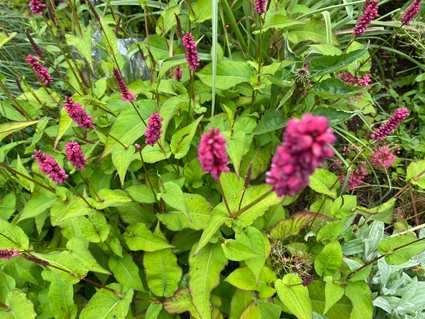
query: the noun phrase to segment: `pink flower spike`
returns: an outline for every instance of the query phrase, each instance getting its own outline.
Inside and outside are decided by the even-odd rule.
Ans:
[[[160,135],[162,132],[162,125],[161,121],[164,119],[157,113],[152,113],[149,118],[149,122],[147,126],[147,128],[144,134],[146,137],[145,142],[153,147],[158,140],[160,139]]]
[[[41,81],[46,85],[52,82],[53,82],[53,78],[50,75],[47,69],[38,61],[32,55],[28,55],[26,61],[30,64],[33,69],[37,74]]]
[[[408,109],[406,108],[399,108],[390,118],[387,122],[382,125],[377,131],[371,134],[371,137],[381,141],[386,137],[399,126],[401,122],[402,122],[409,116]]]
[[[195,71],[198,66],[200,66],[200,61],[199,59],[197,49],[196,51],[197,46],[191,33],[187,32],[183,37],[182,42],[183,40],[183,45],[185,49],[187,62],[188,62],[191,71]]]
[[[255,12],[260,15],[266,13],[266,7],[267,1],[265,0],[256,0],[255,5]]]
[[[29,3],[29,5],[33,14],[38,14],[42,15],[43,14],[43,10],[47,7],[46,6],[45,4],[41,4],[40,0],[31,0]]]
[[[228,160],[226,150],[226,142],[225,138],[221,135],[218,128],[214,130],[212,127],[209,127],[209,133],[205,133],[201,136],[201,140],[198,149],[198,158],[204,172],[210,172],[213,178],[218,181],[220,178],[221,172],[230,172],[230,170],[227,166],[228,164]]]
[[[2,250],[0,250],[0,259],[9,260],[10,260],[13,255],[13,257],[17,257],[21,254],[20,253],[19,251],[13,251],[13,247],[11,247],[10,251],[6,249]]]
[[[47,175],[54,182],[58,182],[62,185],[64,181],[68,176],[63,169],[58,164],[53,158],[45,154],[40,150],[35,150],[35,155],[31,155],[37,160],[40,170]]]
[[[89,114],[82,108],[80,104],[73,102],[75,101],[71,98],[65,97],[65,100],[63,101],[65,109],[72,120],[85,130],[89,129],[87,128],[96,129],[93,125],[93,120]]]
[[[182,76],[182,71],[180,67],[181,66],[177,66],[175,70],[175,78],[174,76],[175,80],[176,80],[180,82],[181,82]]]
[[[73,141],[68,143],[65,146],[66,154],[68,155],[68,159],[71,163],[73,165],[78,169],[83,169],[84,171],[84,166],[87,162],[81,150],[81,148],[79,144]]]
[[[384,169],[388,170],[392,165],[395,161],[396,157],[391,150],[389,145],[384,145],[384,146],[374,149],[374,151],[371,159],[370,160],[371,164],[377,169],[379,170]]]
[[[379,2],[378,0],[375,0],[370,3],[369,4],[364,11],[363,15],[361,17],[358,21],[353,33],[356,37],[359,37],[364,34],[367,28],[371,21],[375,18],[378,13],[377,7]]]
[[[127,101],[132,102],[136,98],[134,94],[129,90],[120,73],[117,69],[113,68],[113,73],[115,77],[117,84],[118,84],[121,95],[123,101]]]
[[[418,13],[420,9],[421,4],[421,0],[415,0],[412,4],[410,8],[406,11],[402,18],[402,21],[401,21],[403,25],[408,25]]]

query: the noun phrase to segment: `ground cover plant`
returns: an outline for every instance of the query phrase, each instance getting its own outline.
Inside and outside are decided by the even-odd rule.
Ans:
[[[0,199],[0,318],[86,319],[165,318],[319,318],[425,318],[425,237],[423,213],[425,180],[424,141],[424,8],[420,1],[226,1],[152,1],[16,0],[0,3]]]

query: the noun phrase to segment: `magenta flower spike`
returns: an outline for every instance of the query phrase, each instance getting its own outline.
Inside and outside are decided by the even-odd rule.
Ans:
[[[44,55],[42,51],[39,46],[35,43],[33,39],[27,30],[25,30],[26,35],[29,41],[32,46],[34,51],[38,57],[42,60],[44,60]]]
[[[152,113],[149,118],[149,122],[147,126],[147,128],[144,134],[146,137],[145,142],[153,147],[158,140],[160,139],[160,135],[162,132],[162,125],[161,121],[164,119],[157,113]]]
[[[52,82],[53,82],[53,78],[50,75],[47,69],[36,59],[31,55],[28,55],[26,60],[31,66],[43,83],[46,85]]]
[[[209,133],[205,133],[202,135],[200,143],[198,149],[198,158],[200,162],[203,172],[210,172],[213,178],[218,181],[220,178],[221,172],[230,172],[230,170],[227,166],[229,161],[228,160],[226,150],[226,142],[225,138],[221,135],[218,128],[214,130],[212,127],[209,127]]]
[[[33,14],[38,14],[42,15],[43,14],[43,10],[47,7],[45,4],[41,4],[40,0],[31,0],[29,3],[29,5]]]
[[[31,155],[37,160],[40,170],[47,175],[54,182],[58,182],[62,185],[64,181],[68,176],[65,172],[63,168],[61,168],[55,160],[51,157],[45,154],[40,150],[35,150],[35,155]]]
[[[200,61],[199,59],[197,49],[196,51],[197,46],[191,33],[187,32],[183,37],[182,42],[183,40],[183,45],[185,49],[186,57],[188,63],[191,71],[195,71],[198,66],[200,66]]]
[[[115,77],[117,84],[118,84],[121,95],[123,101],[127,101],[132,102],[136,98],[134,94],[129,90],[126,84],[122,78],[120,73],[117,69],[113,68],[113,73]]]
[[[175,78],[174,76],[175,80],[176,80],[180,82],[181,82],[182,76],[182,71],[180,67],[181,66],[177,66],[175,70]]]
[[[390,118],[387,122],[382,125],[377,131],[371,134],[371,137],[381,141],[386,137],[399,126],[401,122],[402,122],[409,116],[408,109],[406,108],[399,108]]]
[[[325,157],[329,157],[333,155],[333,151],[328,145],[336,140],[326,118],[322,116],[315,116],[308,113],[303,116],[301,120],[295,119],[288,121],[287,127],[283,137],[283,145],[277,147],[275,155],[272,159],[271,170],[266,173],[266,183],[273,185],[273,189],[278,196],[288,195],[293,196],[305,186],[309,185],[309,176],[314,173],[315,169],[320,167],[320,162],[324,161]]]
[[[71,163],[73,165],[77,168],[79,169],[83,169],[84,171],[84,166],[87,162],[81,150],[81,148],[79,144],[73,141],[68,143],[65,146],[66,154],[68,155],[68,159]]]
[[[10,251],[6,249],[2,250],[0,250],[0,258],[6,260],[10,260],[12,256],[14,257],[18,257],[20,254],[19,250],[13,251],[14,249],[15,248],[11,247]]]
[[[378,0],[373,0],[375,1],[370,2],[368,6],[364,10],[363,14],[358,21],[353,33],[356,37],[359,37],[364,34],[367,28],[371,21],[375,18],[378,13],[377,6],[379,2]]]
[[[255,12],[260,15],[266,13],[266,7],[267,1],[265,0],[256,0],[255,3]]]
[[[95,128],[92,123],[93,123],[93,119],[88,114],[81,106],[80,104],[73,102],[75,101],[71,98],[65,97],[65,100],[63,101],[65,109],[72,120],[85,130],[89,128],[95,129]]]
[[[402,24],[407,25],[409,24],[418,13],[420,9],[421,4],[421,0],[415,0],[409,8],[405,13],[402,18]]]

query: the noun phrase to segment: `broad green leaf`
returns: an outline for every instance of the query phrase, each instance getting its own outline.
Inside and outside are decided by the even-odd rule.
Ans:
[[[319,82],[312,87],[312,92],[321,97],[327,99],[335,99],[346,98],[357,95],[359,95],[366,89],[363,87],[357,87],[352,85],[348,85],[339,79],[335,79],[329,78]],[[352,114],[339,111],[339,113],[343,114],[347,117],[351,117]],[[314,114],[318,113],[315,108],[316,113],[312,113]],[[331,110],[335,109],[329,108]]]
[[[88,271],[83,264],[79,259],[75,258],[68,254],[53,254],[45,255],[33,252],[32,254],[36,257],[43,260],[47,261],[50,265],[64,269],[68,271],[68,273],[53,267],[47,267],[59,275],[62,281],[71,284],[76,284],[80,281],[80,277],[84,277],[87,275]],[[76,276],[71,275],[70,273],[76,274]]]
[[[186,184],[191,187],[194,188],[198,188],[202,186],[203,185],[203,181],[202,176],[208,173],[203,171],[199,161],[198,158],[195,158],[189,162],[185,164],[184,169],[184,175],[186,178]]]
[[[382,255],[386,254],[385,261],[390,265],[398,265],[407,262],[411,258],[425,250],[425,241],[420,241],[413,243],[418,240],[415,238],[404,236],[399,236],[395,237],[391,237],[384,240],[379,244],[378,248],[378,252]],[[393,252],[393,250],[400,247],[406,245],[408,246],[397,250]]]
[[[255,299],[255,303],[256,303],[260,311],[261,315],[261,319],[273,319],[280,318],[280,315],[282,311],[280,307],[278,305],[271,303],[265,302]]]
[[[353,309],[350,315],[350,319],[373,319],[372,295],[371,291],[369,287],[366,282],[360,281],[356,281],[358,282],[353,282],[349,284],[346,288],[345,292],[346,296],[350,299],[353,305]]]
[[[246,62],[241,62],[233,61],[228,60],[228,61],[217,61],[216,85],[216,89],[227,90],[241,83],[249,82],[251,75],[254,71],[252,67]],[[210,87],[212,87],[212,64],[210,64],[195,74],[201,79],[201,81],[205,84]]]
[[[117,143],[117,139],[124,145],[128,146],[134,143],[138,138],[142,136],[146,129],[145,125],[139,117],[132,105],[129,105],[124,109],[116,119],[111,129],[110,134],[113,138],[108,136],[102,156],[102,158],[112,153],[113,148]],[[156,101],[146,99],[144,100],[138,101],[139,106],[138,110],[145,122],[148,121],[149,116],[157,110]]]
[[[112,161],[117,170],[121,183],[122,188],[124,185],[125,177],[129,166],[133,159],[133,157],[135,152],[135,148],[132,144],[126,151],[121,145],[117,144],[113,149],[112,156]]]
[[[336,198],[332,206],[332,213],[333,217],[342,218],[343,218],[350,214],[352,208],[357,206],[357,196],[351,195],[344,195]]]
[[[168,297],[172,297],[178,288],[178,284],[182,276],[182,271],[177,262],[177,257],[173,254],[171,249],[164,249],[164,250],[153,252],[145,252],[143,260],[143,264],[145,268],[146,276],[146,280],[149,288],[155,295],[168,298]]]
[[[255,297],[255,293],[252,291],[248,291],[237,289],[236,289],[233,297],[231,301],[231,303],[229,319],[240,319],[240,317],[244,310],[251,304]]]
[[[132,225],[127,228],[130,234],[124,232],[124,237],[128,246],[130,250],[137,251],[141,250],[149,252],[152,252],[164,249],[171,248],[175,248],[171,245],[170,245],[164,240],[158,237],[154,236],[152,232],[147,228],[145,224],[140,223],[135,225]]]
[[[133,290],[113,282],[112,284],[105,286],[122,294],[122,297],[119,296],[105,289],[101,289],[96,292],[82,311],[79,319],[125,319],[130,308],[134,291]]]
[[[228,261],[225,256],[219,243],[214,244],[205,245],[195,256],[194,245],[189,256],[189,287],[193,302],[201,318],[211,318],[212,308],[210,300],[211,291],[219,284],[220,278],[220,273],[228,263]]]
[[[230,240],[226,240],[222,245],[222,248],[225,255],[227,259],[235,261],[243,261],[252,258],[261,257],[259,256],[262,256],[255,252],[250,248],[232,239],[228,239]]]
[[[110,231],[110,227],[107,223],[105,216],[100,213],[101,212],[97,212],[86,216],[82,216],[78,218],[79,228],[80,226],[81,231],[84,236],[88,241],[96,243],[103,242],[107,239]]]
[[[193,304],[191,295],[190,294],[189,288],[184,288],[177,291],[172,297],[168,298],[163,302],[163,306],[166,311],[171,314],[180,314],[188,311],[193,319],[200,319],[199,315],[196,309]]]
[[[245,178],[250,164],[252,161],[252,168],[251,179],[253,180],[260,176],[263,172],[267,170],[269,166],[271,157],[271,144],[268,144],[261,147],[255,147],[253,142],[248,152],[243,156],[243,160],[241,164],[240,171],[240,175]]]
[[[288,31],[288,40],[294,43],[297,43],[310,40],[316,43],[327,43],[327,39],[326,28],[325,24],[322,20],[314,19],[305,24],[295,25],[287,27],[285,31]],[[332,39],[334,44],[338,45],[337,37],[334,33]]]
[[[274,132],[282,128],[286,125],[286,120],[285,120],[283,115],[282,110],[277,110],[273,107],[267,110],[261,118],[261,119],[257,127],[253,130],[252,134],[257,135],[263,134],[269,132]]]
[[[102,28],[102,39],[104,43],[107,47],[110,54],[110,55],[114,55],[116,58],[118,55],[118,48],[117,39],[114,32],[109,26],[102,16],[101,18],[100,16],[100,21]],[[90,37],[90,47],[91,45],[91,35]],[[86,35],[86,33],[84,37],[85,39]]]
[[[314,190],[319,193],[329,196],[334,199],[337,197],[336,190],[339,185],[335,182],[339,179],[336,175],[326,170],[318,168],[314,172],[309,178],[310,181],[309,186]],[[330,188],[335,184],[334,188]]]
[[[182,129],[173,135],[170,146],[172,152],[175,156],[176,159],[180,159],[184,157],[188,152],[194,135],[199,124],[203,117],[204,116],[200,116],[197,120],[186,126]]]
[[[83,38],[78,37],[73,35],[67,34],[66,35],[67,44],[76,47],[80,54],[86,59],[92,69],[93,67],[91,50],[92,46],[92,39],[91,28],[89,25],[86,30],[83,33]],[[112,40],[114,39],[110,39],[110,41]]]
[[[123,258],[117,257],[111,257],[108,262],[109,267],[112,272],[114,276],[123,286],[139,291],[145,291],[144,287],[139,274],[139,269],[135,262],[134,262],[129,254],[124,254]]]
[[[263,33],[264,32],[269,29],[271,28],[278,29],[283,29],[294,25],[301,24],[305,24],[306,22],[299,20],[295,20],[281,14],[274,14],[268,19],[267,19],[262,28]],[[253,34],[258,34],[259,30],[253,32]]]
[[[102,199],[102,202],[96,202],[96,206],[95,204],[96,209],[102,210],[103,209],[107,207],[114,206],[119,206],[123,204],[131,202],[132,200],[127,194],[121,195],[120,191],[118,190],[115,191],[110,189],[103,189],[98,192],[99,197]]]
[[[334,306],[336,302],[342,298],[344,294],[344,287],[333,282],[333,280],[332,276],[328,276],[323,279],[326,283],[325,290],[325,297],[326,295],[324,314],[326,314],[330,308]]]
[[[416,176],[420,175],[425,169],[425,160],[421,160],[423,161],[412,162],[407,168],[406,181],[407,182],[411,180],[413,185],[417,185],[422,188],[425,188],[425,174],[419,177]]]
[[[0,236],[0,246],[2,249],[6,249],[10,250],[12,246],[16,250],[29,250],[29,238],[22,229],[18,226],[11,225],[10,223],[0,218],[0,233],[5,236]]]
[[[167,41],[164,37],[156,35],[150,35],[149,38],[149,42],[150,50],[156,62],[169,58],[169,50],[168,46]],[[150,57],[147,47],[148,49],[147,43],[147,39],[144,39],[142,49],[145,56],[150,62]],[[149,63],[146,64],[150,65]]]
[[[154,303],[156,302],[152,303],[151,303],[146,312],[145,319],[156,319],[160,313],[163,308],[163,304],[160,302]]]
[[[264,226],[262,227],[268,231],[270,231],[272,227],[273,227],[280,221],[286,218],[287,215],[284,208],[283,207],[279,205],[280,206],[273,206],[269,208],[263,217],[264,221]]]
[[[6,36],[5,34],[1,33],[0,34],[0,48],[5,44],[11,40],[17,33],[15,32],[12,33],[8,35],[10,36]]]
[[[212,2],[208,0],[199,0],[192,6],[192,10],[190,10],[190,20],[193,22],[199,23],[203,22],[212,18]]]
[[[0,270],[0,302],[1,302],[5,303],[6,301],[7,295],[16,287],[16,283],[15,279],[7,274],[2,270]]]
[[[240,317],[240,319],[244,319],[259,318],[262,316],[258,306],[257,305],[254,301],[252,303],[248,305],[248,306],[243,312]]]
[[[32,319],[36,318],[37,314],[34,310],[34,306],[32,302],[26,297],[25,293],[20,292],[17,290],[13,290],[7,295],[6,304],[11,310],[2,313],[2,319]]]
[[[316,272],[319,276],[323,276],[325,274],[332,274],[339,270],[342,262],[342,253],[341,246],[339,241],[335,240],[324,247],[323,249],[316,258],[314,262],[314,267]]]
[[[53,280],[49,288],[49,301],[52,312],[55,318],[62,319],[76,319],[78,311],[77,306],[74,302],[74,291],[72,285],[61,280],[60,276],[53,273]]]
[[[370,265],[360,270],[351,276],[349,277],[348,281],[352,282],[355,281],[363,281],[369,276],[372,269],[372,264],[370,264]],[[361,268],[364,264],[364,262],[363,261],[359,262],[353,258],[349,259],[347,258],[343,258],[344,263],[347,264],[351,271],[356,271],[356,270]]]
[[[46,192],[39,193],[33,197],[30,201],[28,201],[21,213],[19,217],[19,221],[34,217],[42,213],[51,207],[57,199],[58,199],[56,195],[50,192],[46,191]]]
[[[169,230],[176,231],[180,231],[185,228],[190,228],[196,230],[200,230],[206,228],[207,225],[214,207],[212,204],[203,197],[197,194],[183,193],[185,200],[187,204],[187,208],[190,218],[192,222],[191,222],[179,211],[169,211],[163,214],[158,214],[157,217]]]
[[[176,184],[172,182],[164,183],[165,192],[158,193],[158,200],[163,199],[165,203],[176,209],[180,212],[192,223],[192,221],[188,211],[186,200],[183,192],[180,187]]]
[[[350,64],[359,58],[363,56],[368,49],[364,48],[365,49],[356,50],[348,53],[344,53],[340,55],[334,56],[323,56],[313,59],[310,63],[308,69],[312,76],[315,77],[326,75],[339,70]]]
[[[343,228],[345,220],[347,219],[343,219],[331,222],[327,224],[322,228],[320,230],[317,235],[317,242],[321,242],[323,241],[330,242],[337,238],[340,234]]]
[[[220,227],[226,222],[231,220],[225,207],[224,203],[220,203],[219,205],[215,207],[211,214],[211,216],[205,229],[194,252],[194,255],[198,254],[205,245],[207,245],[210,240],[215,234]]]
[[[73,122],[73,121],[68,114],[65,108],[62,108],[60,112],[60,118],[58,128],[58,132],[57,132],[54,144],[54,148],[55,150],[59,142],[62,137],[67,131],[70,127]]]
[[[287,219],[282,220],[275,225],[272,229],[270,233],[270,237],[276,239],[282,239],[289,235],[296,235],[310,223],[314,219],[317,214],[316,220],[332,220],[331,218],[324,215],[312,212],[300,212]]]
[[[42,121],[48,120],[50,119],[43,119],[39,120],[29,121],[11,122],[7,122],[2,124],[0,124],[0,142],[7,136],[17,131],[27,127],[38,123]]]
[[[19,183],[26,189],[32,193],[34,191],[35,183],[20,175],[17,176]],[[32,178],[25,167],[23,165],[20,158],[19,153],[17,156],[16,170],[22,174],[29,178]]]
[[[227,145],[227,150],[226,148],[227,153],[232,161],[235,171],[238,176],[240,176],[240,169],[243,153],[244,155],[245,139],[245,133],[242,131],[238,131],[232,136],[227,132],[223,133],[223,135],[226,139]]]
[[[238,193],[244,189],[244,180],[238,177],[235,173],[231,172],[224,172],[220,174],[220,183],[227,200],[231,199],[232,198]]]
[[[69,251],[64,253],[68,253],[74,258],[79,259],[86,269],[90,271],[111,275],[111,273],[100,266],[87,247],[82,239],[78,237],[73,237],[67,242],[66,246]]]
[[[276,276],[272,270],[268,267],[264,267],[261,273],[260,278],[257,285],[256,280],[251,270],[247,267],[243,267],[235,270],[224,280],[228,282],[234,286],[239,289],[246,290],[255,290],[259,292],[259,298],[268,298],[274,295],[274,294],[277,291],[271,287],[270,284],[276,282]]]
[[[165,34],[173,28],[177,23],[175,16],[180,14],[180,7],[178,6],[172,6],[163,11],[162,10],[161,16],[158,20],[158,22],[156,25],[156,31],[157,35]]]
[[[93,207],[95,202],[92,198],[87,197],[85,202],[81,197],[69,205],[63,207],[62,216],[58,219],[58,223],[62,223],[64,221],[68,219],[75,218],[93,213],[95,212],[94,208],[91,208],[86,202],[86,201]],[[52,209],[56,209],[55,205],[53,205]]]
[[[15,212],[16,208],[16,196],[14,192],[13,191],[9,193],[0,201],[0,218],[7,220],[9,219],[11,215]]]
[[[278,295],[280,299],[284,304],[297,318],[302,319],[312,319],[312,310],[309,295],[308,289],[300,284],[302,283],[302,279],[295,274],[288,274],[281,280],[277,280],[275,285]]]
[[[157,143],[152,147],[145,147],[142,151],[143,160],[147,163],[155,163],[166,159],[170,157],[171,153],[169,144],[166,141],[165,144],[162,144],[162,150],[158,143]],[[135,156],[136,157],[140,158],[139,154],[136,153]]]
[[[365,220],[372,220],[381,221],[386,223],[390,223],[392,219],[394,211],[394,207],[396,200],[397,199],[391,198],[390,200],[376,207],[372,208],[367,208],[359,206],[355,207],[354,213],[358,213],[362,215],[367,219]]]
[[[0,115],[1,113],[3,117],[8,119],[12,121],[25,121],[28,119],[12,106],[15,102],[12,100],[3,100],[1,104],[0,111]],[[37,117],[37,112],[34,107],[30,104],[22,100],[19,100],[19,104],[25,111],[29,115],[33,118]]]
[[[135,201],[142,203],[146,203],[148,204],[155,203],[156,201],[152,191],[147,185],[142,184],[140,185],[135,185],[128,188],[126,190]]]
[[[137,203],[133,202],[128,204],[128,206],[116,207],[122,220],[131,225],[142,223],[147,225],[147,227],[151,227],[157,219],[155,215],[151,209],[145,206],[143,206]]]

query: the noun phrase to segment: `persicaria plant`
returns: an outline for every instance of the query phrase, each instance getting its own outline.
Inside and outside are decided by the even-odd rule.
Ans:
[[[388,42],[397,33],[414,38],[423,25],[420,18],[421,2],[416,0],[389,14],[383,1],[352,2],[230,1],[75,1],[20,0],[2,5],[0,43],[0,302],[0,318],[119,319],[319,318],[327,319],[424,318],[423,292],[425,238],[420,217],[425,170],[422,129],[423,65],[408,54],[402,70],[386,69],[380,57],[395,51]],[[404,97],[396,79],[388,80],[391,73],[406,72],[414,83]]]

